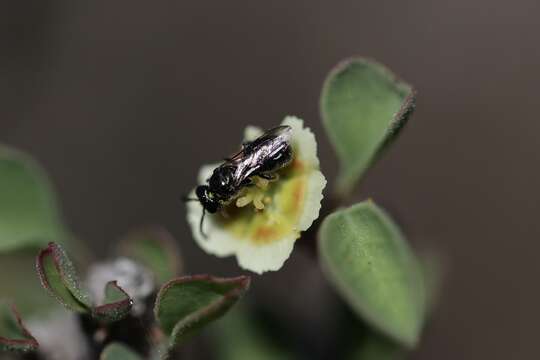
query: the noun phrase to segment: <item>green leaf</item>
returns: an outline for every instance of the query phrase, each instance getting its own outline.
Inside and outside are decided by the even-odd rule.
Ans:
[[[36,351],[39,346],[38,342],[36,340],[25,327],[14,305],[10,307],[4,303],[0,303],[0,352],[9,352],[26,353]]]
[[[67,308],[73,311],[85,313],[90,312],[92,306],[89,295],[82,288],[77,273],[73,264],[61,246],[51,242],[48,247],[39,252],[36,261],[36,266],[42,286],[58,301]]]
[[[108,323],[118,321],[122,319],[128,315],[133,305],[133,301],[127,293],[118,285],[116,281],[111,281],[106,284],[105,293],[105,299],[104,304],[96,307],[92,311],[92,315],[99,320]]]
[[[172,280],[163,286],[158,294],[154,311],[156,317],[165,333],[170,336],[170,347],[172,348],[178,345],[190,335],[208,323],[220,317],[243,296],[249,287],[250,277],[242,276],[234,278],[219,278],[206,275],[197,275],[195,276],[187,276]]]
[[[62,224],[55,196],[47,177],[42,168],[28,156],[18,151],[0,145],[0,253],[24,247],[40,247],[51,241],[64,241],[67,233]]]
[[[120,242],[119,251],[122,254],[144,265],[149,269],[153,271],[157,279],[161,284],[180,274],[182,268],[180,253],[175,240],[169,232],[162,228],[158,227],[149,227],[139,230],[133,231]]]
[[[100,360],[138,360],[143,359],[139,355],[124,345],[119,343],[111,343],[104,349],[100,356]]]
[[[325,128],[339,158],[341,169],[338,181],[338,192],[344,195],[351,191],[355,184],[376,158],[382,149],[394,139],[401,129],[414,108],[415,100],[415,91],[411,86],[401,81],[385,67],[379,63],[362,58],[354,58],[343,62],[332,70],[324,83],[320,101],[321,113]]]
[[[425,298],[424,281],[417,261],[399,229],[386,213],[372,202],[367,201],[336,212],[328,216],[322,223],[319,234],[319,249],[321,264],[329,280],[357,314],[381,332],[407,347],[414,347],[418,340],[425,313]]]
[[[217,354],[217,358],[221,360],[249,360],[253,359],[262,360],[271,360],[275,359],[286,360],[293,359],[293,356],[273,342],[271,337],[264,333],[250,317],[248,312],[241,306],[233,309],[223,317],[223,319],[216,323],[217,336],[217,346],[215,347]]]

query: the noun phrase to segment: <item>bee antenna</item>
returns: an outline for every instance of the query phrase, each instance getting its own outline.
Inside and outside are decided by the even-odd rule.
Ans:
[[[206,210],[203,206],[203,211],[200,222],[200,232],[205,239],[207,239],[208,238],[206,234],[204,232],[203,227],[204,219],[206,214]]]
[[[184,202],[195,201],[199,201],[199,199],[195,198],[190,198],[189,196],[185,195],[183,196],[182,196],[181,200]]]

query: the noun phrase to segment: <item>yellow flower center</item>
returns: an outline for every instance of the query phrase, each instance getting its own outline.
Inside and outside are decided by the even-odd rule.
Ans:
[[[267,244],[288,237],[298,238],[299,232],[296,227],[300,216],[303,210],[309,175],[309,170],[296,157],[291,164],[278,172],[279,178],[275,181],[269,181],[258,177],[254,177],[255,186],[246,188],[234,201],[225,208],[222,214],[217,217],[218,221],[222,222],[223,228],[227,231],[233,233],[234,237],[262,245]]]

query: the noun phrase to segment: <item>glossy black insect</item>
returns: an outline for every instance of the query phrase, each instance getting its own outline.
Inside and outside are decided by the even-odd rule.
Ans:
[[[276,178],[276,171],[288,165],[292,159],[292,149],[290,143],[292,131],[291,127],[285,125],[270,129],[253,141],[244,143],[241,150],[214,169],[212,174],[207,181],[207,185],[201,185],[196,188],[197,199],[186,199],[200,202],[203,208],[203,212],[200,223],[200,230],[204,237],[203,227],[205,212],[215,213],[234,200],[244,187],[253,185],[253,177],[258,176],[265,179],[271,180]]]

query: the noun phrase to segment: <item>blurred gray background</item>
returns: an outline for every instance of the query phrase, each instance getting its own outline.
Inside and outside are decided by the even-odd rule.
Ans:
[[[59,192],[66,222],[102,256],[112,241],[134,226],[150,223],[164,224],[182,245],[188,273],[211,271],[220,276],[240,273],[233,260],[208,257],[192,243],[180,197],[194,185],[198,168],[235,150],[245,124],[273,127],[288,113],[303,117],[318,135],[323,171],[331,178],[336,171],[335,158],[319,123],[318,98],[324,76],[337,61],[352,55],[366,55],[381,61],[418,88],[418,109],[397,143],[369,173],[354,201],[370,196],[394,213],[416,248],[435,248],[445,253],[449,270],[440,303],[412,359],[525,359],[538,357],[539,250],[538,189],[539,182],[537,132],[538,82],[540,78],[540,2],[532,0],[506,1],[463,0],[447,1],[196,1],[109,2],[43,1],[3,1],[0,7],[0,140],[32,153],[44,164]],[[282,271],[255,280],[255,293],[270,301],[298,291],[299,303],[317,314],[317,300],[324,294],[316,274],[313,281],[296,281],[312,261],[296,250]]]

